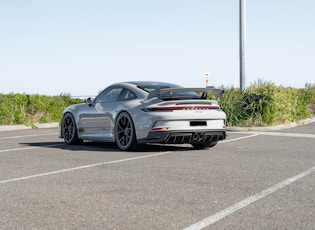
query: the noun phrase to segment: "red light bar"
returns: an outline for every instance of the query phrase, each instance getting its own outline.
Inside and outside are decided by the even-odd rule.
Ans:
[[[151,130],[158,131],[164,131],[168,130],[168,127],[152,127]]]
[[[216,109],[220,109],[220,106],[216,105],[199,105],[197,106],[175,106],[163,107],[147,108],[142,110],[145,111],[165,111],[182,110],[205,110]]]

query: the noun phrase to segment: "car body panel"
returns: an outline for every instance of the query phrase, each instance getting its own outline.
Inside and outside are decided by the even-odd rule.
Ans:
[[[95,98],[86,101],[87,103],[72,105],[65,109],[64,114],[71,113],[74,117],[77,128],[79,139],[111,142],[115,142],[115,128],[117,116],[122,112],[126,112],[130,115],[135,128],[136,138],[138,143],[149,143],[154,142],[167,143],[167,139],[171,136],[191,136],[182,143],[191,143],[195,141],[191,139],[196,133],[200,136],[208,136],[214,132],[220,140],[225,138],[225,126],[226,116],[215,100],[181,98],[191,94],[186,94],[184,89],[174,85],[178,88],[172,91],[173,84],[157,82],[125,82],[114,84],[108,87]],[[145,86],[150,87],[157,87],[155,92],[149,92],[144,90]],[[211,91],[208,89],[202,88],[196,88],[197,90]],[[196,97],[199,94],[190,93]],[[189,88],[186,90],[194,90],[195,88]],[[203,141],[210,141],[206,137]],[[171,88],[162,89],[168,86]],[[178,144],[178,141],[173,142]]]

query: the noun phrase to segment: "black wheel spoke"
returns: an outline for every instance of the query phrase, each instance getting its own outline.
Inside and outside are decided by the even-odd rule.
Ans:
[[[66,117],[64,125],[65,137],[66,140],[69,141],[72,139],[73,135],[73,130],[74,132],[73,126],[73,122],[70,116],[69,116],[67,117]]]
[[[119,143],[123,146],[125,146],[127,145],[129,140],[127,134],[127,129],[129,122],[128,118],[124,116],[122,117],[121,118],[118,123],[118,135],[119,141],[118,139]]]
[[[115,127],[116,133],[116,141],[119,147],[124,150],[127,149],[129,149],[133,144],[135,136],[134,131],[133,124],[131,118],[126,113],[122,113],[122,114],[118,116],[116,124],[116,129]]]
[[[75,121],[72,115],[70,114],[65,114],[63,120],[62,125],[62,129],[63,137],[66,143],[69,144],[75,144],[80,143],[81,140],[78,139],[77,134],[76,126]]]

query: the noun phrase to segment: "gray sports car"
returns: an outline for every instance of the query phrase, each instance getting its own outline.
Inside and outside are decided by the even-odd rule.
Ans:
[[[96,141],[115,142],[121,150],[128,150],[136,148],[139,144],[152,143],[159,143],[176,144],[189,143],[196,148],[203,149],[203,148],[215,146],[219,140],[225,139],[226,135],[226,115],[215,100],[207,100],[207,93],[222,94],[222,90],[211,88],[184,88],[178,85],[161,82],[138,82],[124,82],[111,85],[104,90],[97,96],[93,99],[89,98],[85,100],[85,103],[72,105],[66,108],[63,114],[60,124],[60,135],[68,145],[78,144],[86,140]]]

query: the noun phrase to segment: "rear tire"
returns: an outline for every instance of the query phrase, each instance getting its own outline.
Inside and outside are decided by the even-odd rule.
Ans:
[[[131,116],[126,112],[121,112],[116,119],[115,128],[115,140],[118,147],[122,150],[131,150],[136,148],[137,147],[137,143],[134,125]]]
[[[82,140],[78,138],[77,128],[76,125],[75,120],[72,114],[68,113],[66,113],[63,118],[62,121],[61,126],[61,130],[63,138],[66,144],[71,145],[79,144],[83,142]]]
[[[201,149],[210,148],[214,146],[219,142],[217,141],[212,141],[214,142],[206,143],[191,143],[192,146],[197,149]]]
[[[191,143],[192,146],[197,149],[204,149],[206,146],[206,144],[204,143]]]
[[[215,146],[216,144],[217,146],[218,141],[214,141],[210,143],[206,146],[210,148]]]

